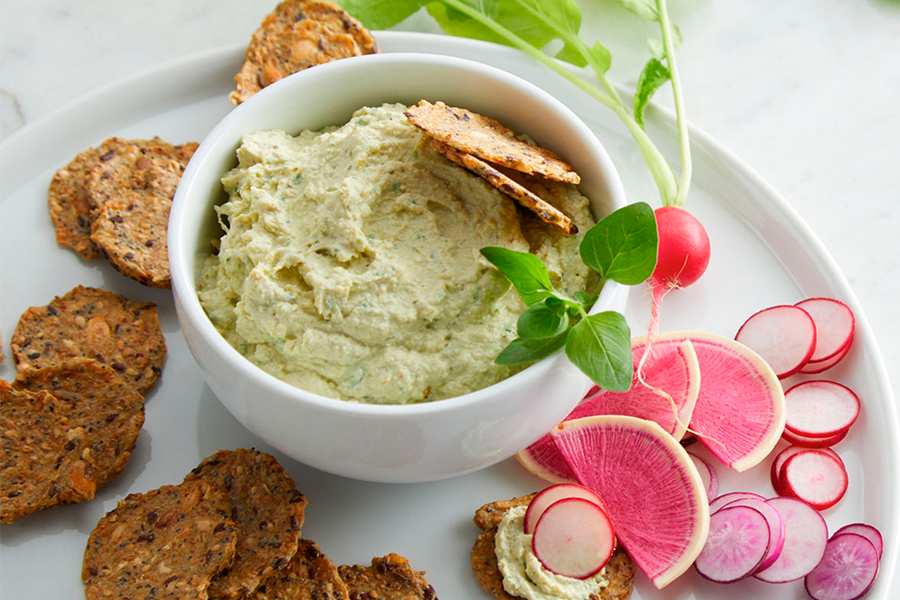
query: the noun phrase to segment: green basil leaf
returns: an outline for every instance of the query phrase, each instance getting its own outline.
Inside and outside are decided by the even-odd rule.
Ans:
[[[592,295],[582,291],[576,291],[574,294],[574,298],[587,310],[597,301],[599,295]]]
[[[417,11],[429,0],[338,0],[341,7],[357,19],[366,27],[370,29],[387,29],[399,23]]]
[[[517,322],[517,333],[520,338],[541,339],[555,337],[565,331],[569,325],[569,320],[564,306],[552,307],[548,304],[551,297],[528,307],[520,316]]]
[[[627,391],[631,386],[633,371],[633,362],[629,327],[624,317],[618,313],[611,310],[586,317],[570,329],[565,345],[566,353],[570,360],[603,389],[611,391]]]
[[[655,217],[652,208],[646,203],[640,202],[625,206],[606,216],[586,233],[579,247],[581,258],[586,265],[595,270],[605,279],[610,279],[628,285],[636,285],[647,279],[652,273],[656,263],[658,239]]]
[[[644,19],[651,21],[659,21],[659,14],[654,0],[618,0],[627,10]]]
[[[527,252],[519,252],[500,247],[486,247],[481,249],[481,254],[490,262],[513,284],[525,303],[529,306],[551,295],[552,291],[552,286],[547,268],[539,258]]]
[[[502,350],[495,360],[496,364],[513,365],[531,363],[554,353],[565,345],[569,330],[567,330],[553,338],[516,338]]]
[[[643,69],[638,80],[636,92],[634,96],[634,116],[635,120],[642,128],[644,127],[643,118],[644,110],[657,89],[671,79],[670,71],[657,58],[651,58],[646,64]]]

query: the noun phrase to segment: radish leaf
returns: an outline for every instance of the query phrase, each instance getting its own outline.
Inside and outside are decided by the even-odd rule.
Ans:
[[[529,306],[551,295],[552,291],[552,285],[547,268],[539,258],[532,254],[525,252],[519,252],[499,247],[486,247],[481,249],[481,254],[499,270],[513,284],[525,303]]]
[[[627,391],[631,386],[633,371],[630,330],[624,316],[611,310],[593,315],[589,315],[571,328],[565,344],[566,354],[570,360],[603,389],[611,391]]]
[[[507,365],[524,364],[539,360],[557,351],[565,345],[569,330],[562,333],[552,338],[517,338],[504,348],[496,358],[494,363]]]
[[[569,318],[564,304],[560,302],[549,302],[555,298],[549,298],[528,307],[520,316],[517,322],[517,332],[520,338],[548,338],[555,337],[567,330],[569,326]]]
[[[658,88],[671,79],[671,75],[668,69],[657,58],[651,58],[646,64],[641,73],[634,98],[634,115],[635,119],[640,126],[644,128],[643,116],[644,110],[655,92]]]
[[[646,20],[653,21],[659,21],[659,14],[654,0],[619,0],[620,3],[628,10],[634,14]]]
[[[652,273],[656,263],[658,237],[655,218],[652,208],[646,203],[640,202],[628,205],[613,212],[590,229],[585,235],[579,247],[579,251],[583,262],[596,271],[605,279],[611,279],[627,285],[636,285],[646,280]]]

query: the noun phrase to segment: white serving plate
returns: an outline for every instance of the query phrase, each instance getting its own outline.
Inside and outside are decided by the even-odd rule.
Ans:
[[[327,475],[277,454],[242,427],[213,396],[188,352],[178,329],[170,294],[126,280],[103,261],[81,261],[74,252],[57,247],[46,206],[46,189],[53,174],[79,151],[110,136],[141,137],[160,136],[172,142],[200,141],[231,108],[227,98],[244,49],[236,46],[185,58],[106,87],[15,134],[0,149],[0,279],[0,330],[9,356],[8,342],[20,314],[29,306],[44,304],[79,284],[103,287],[133,299],[156,301],[170,352],[161,381],[148,397],[146,423],[130,462],[119,478],[102,488],[91,503],[57,508],[0,528],[0,599],[81,598],[80,570],[84,545],[97,520],[126,495],[177,482],[204,457],[219,449],[253,446],[275,454],[310,500],[303,536],[316,540],[336,564],[368,563],[372,556],[395,552],[408,557],[415,568],[423,569],[443,600],[488,598],[472,576],[468,553],[478,532],[470,518],[482,503],[529,493],[545,485],[511,460],[461,478],[422,484],[373,484]],[[847,464],[851,485],[842,503],[824,513],[831,529],[862,520],[881,529],[887,541],[878,579],[868,598],[887,600],[896,586],[900,535],[900,429],[884,366],[869,326],[848,283],[817,238],[773,189],[743,163],[701,132],[693,131],[695,183],[688,208],[706,225],[714,249],[709,269],[700,283],[665,298],[661,330],[700,329],[732,336],[745,318],[760,308],[814,296],[833,296],[847,302],[857,314],[857,340],[845,361],[825,375],[852,387],[863,399],[864,411],[848,438],[835,448]],[[486,62],[532,81],[565,102],[594,130],[614,160],[631,199],[658,203],[656,192],[636,145],[611,113],[553,73],[515,51],[478,42],[424,34],[385,32],[377,34],[382,50],[447,54]],[[806,598],[801,582],[773,585],[752,580],[726,586],[710,583],[690,572],[660,592],[638,574],[634,599]],[[768,475],[769,460],[743,475],[719,470],[723,492],[746,489],[772,496]],[[671,114],[650,110],[651,133],[667,156],[677,156]],[[636,335],[646,327],[650,301],[640,288],[631,293],[627,315]],[[12,379],[15,370],[8,357],[0,366],[0,377]]]

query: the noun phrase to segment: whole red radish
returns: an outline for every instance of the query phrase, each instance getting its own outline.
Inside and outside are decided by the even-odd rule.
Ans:
[[[650,279],[653,286],[667,289],[687,287],[697,281],[707,269],[710,257],[710,243],[708,235],[700,222],[685,210],[674,206],[665,206],[654,211],[656,217],[659,240],[657,265]]]

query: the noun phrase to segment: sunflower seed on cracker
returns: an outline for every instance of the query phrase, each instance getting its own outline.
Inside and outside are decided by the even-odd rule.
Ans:
[[[285,567],[271,576],[254,593],[247,596],[245,600],[351,600],[348,591],[337,569],[330,559],[324,555],[314,542],[301,539],[297,553]]]
[[[58,399],[43,391],[33,392],[13,388],[5,381],[0,380],[0,503],[0,522],[9,523],[40,510],[63,503],[91,500],[96,490],[91,461],[82,457],[85,430],[73,427],[61,412]]]
[[[124,297],[102,289],[78,286],[63,296],[54,298],[49,305],[29,308],[21,317],[11,340],[13,356],[19,370],[52,366],[71,358],[84,357],[94,359],[113,368],[137,390],[143,394],[155,383],[161,373],[166,354],[166,348],[155,304],[148,302],[133,302]]]
[[[455,163],[482,177],[499,190],[512,198],[521,205],[535,213],[541,220],[555,227],[568,234],[577,233],[578,229],[574,222],[566,215],[544,200],[494,167],[474,156],[459,151],[455,148],[433,138],[430,142],[431,148]]]
[[[363,599],[376,598],[382,600],[436,600],[437,596],[433,587],[425,580],[424,572],[413,570],[406,558],[393,553],[381,557],[373,557],[371,566],[355,565],[351,566],[343,565],[337,568],[347,588],[351,599]]]
[[[245,61],[235,78],[236,90],[230,94],[229,99],[236,106],[263,88],[287,76],[313,66],[342,58],[377,53],[377,44],[369,32],[355,19],[334,3],[320,0],[286,0],[278,5],[254,33],[246,52]]]
[[[236,598],[250,593],[288,563],[297,551],[307,500],[295,487],[294,482],[273,456],[252,449],[220,450],[204,460],[185,478],[185,482],[204,481],[225,494],[231,506],[231,515],[238,527],[238,539],[235,559],[229,570],[214,579],[209,590],[210,598]]]

